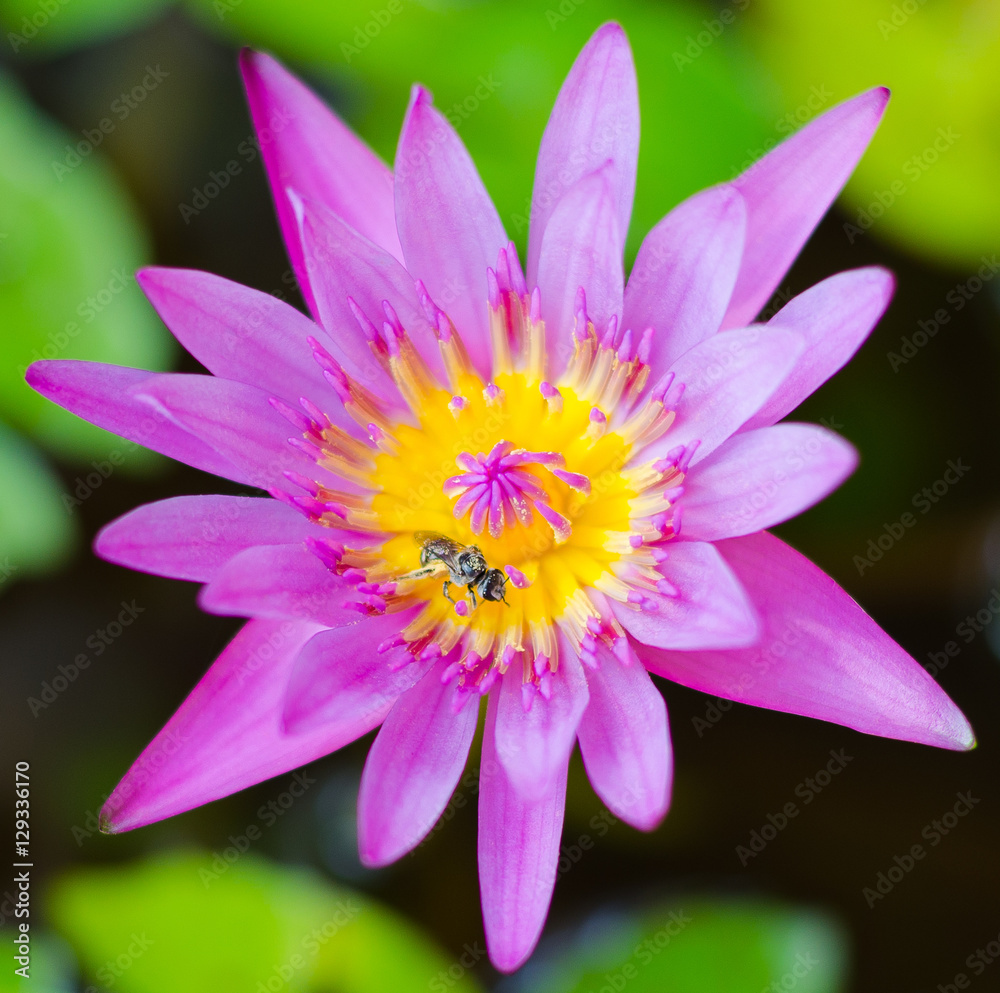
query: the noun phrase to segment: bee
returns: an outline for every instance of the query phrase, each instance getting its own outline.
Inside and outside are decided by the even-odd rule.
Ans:
[[[502,601],[509,606],[504,595],[506,585],[509,580],[501,570],[489,567],[481,550],[476,545],[464,545],[438,532],[418,531],[413,535],[420,548],[420,561],[422,568],[401,576],[399,580],[415,580],[448,572],[449,578],[444,581],[442,591],[445,598],[454,603],[449,591],[451,584],[465,586],[471,599],[473,611],[478,606],[477,595],[484,601]]]

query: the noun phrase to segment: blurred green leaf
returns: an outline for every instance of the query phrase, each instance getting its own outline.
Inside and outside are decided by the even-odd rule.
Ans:
[[[83,135],[70,136],[46,120],[12,83],[0,76],[0,329],[0,415],[65,458],[102,456],[117,445],[116,438],[65,412],[30,389],[23,380],[25,367],[39,358],[77,358],[163,370],[174,352],[170,339],[136,284],[133,272],[149,255],[141,224],[110,169]],[[130,468],[149,460],[149,453],[137,451],[129,455]]]
[[[76,534],[74,520],[63,505],[61,484],[39,453],[0,422],[0,568],[0,592],[14,579],[53,567],[63,560]]]
[[[751,7],[750,37],[779,84],[786,112],[804,104],[815,88],[827,89],[837,101],[872,86],[887,85],[894,93],[882,125],[847,188],[846,199],[852,223],[925,259],[978,267],[981,255],[996,252],[1000,225],[1000,89],[997,85],[997,67],[1000,63],[1000,6],[988,0],[956,0],[946,3],[846,0],[833,4],[802,3],[798,0],[762,0]]]
[[[763,989],[795,989],[797,993],[835,993],[845,988],[845,944],[841,929],[828,917],[765,902],[694,900],[663,905],[643,914],[613,914],[606,910],[590,920],[559,952],[534,964],[529,986],[533,993],[589,993],[600,988],[628,989],[630,993],[662,993],[675,990],[695,993],[756,993]]]
[[[689,3],[656,4],[606,0],[492,0],[462,5],[416,3],[412,0],[338,0],[290,0],[279,5],[260,0],[188,0],[207,25],[306,66],[334,82],[338,105],[365,138],[388,160],[392,159],[410,84],[418,80],[433,89],[436,103],[458,128],[496,202],[509,235],[524,248],[535,159],[541,135],[562,79],[590,34],[605,20],[618,19],[628,32],[637,64],[643,127],[637,195],[629,243],[633,254],[646,231],[674,204],[700,188],[731,177],[754,148],[775,135],[773,127],[741,94],[753,88],[739,86],[740,47],[738,33],[727,28],[714,35],[705,25],[710,13]]]
[[[383,906],[344,888],[329,886],[312,873],[273,866],[249,854],[229,863],[201,853],[172,854],[125,868],[76,871],[57,882],[51,896],[51,914],[59,931],[68,938],[83,965],[85,983],[97,982],[125,993],[225,993],[251,993],[256,990],[327,991],[366,993],[425,991],[432,977],[452,964],[417,930]],[[465,974],[449,986],[458,993],[474,993],[479,987]]]
[[[22,56],[50,56],[55,52],[91,43],[129,31],[153,19],[169,6],[170,0],[42,0],[0,0],[0,25],[13,52]]]

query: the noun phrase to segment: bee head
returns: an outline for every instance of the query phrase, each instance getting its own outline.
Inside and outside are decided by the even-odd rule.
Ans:
[[[499,569],[491,568],[486,571],[477,585],[477,592],[481,599],[492,601],[502,601],[509,606],[504,596],[506,583],[510,580]]]

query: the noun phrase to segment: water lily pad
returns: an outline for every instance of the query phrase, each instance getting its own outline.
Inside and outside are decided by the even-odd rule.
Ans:
[[[84,135],[70,135],[46,119],[8,79],[0,76],[0,328],[0,417],[36,438],[52,451],[70,460],[104,455],[117,444],[115,438],[55,406],[31,390],[23,380],[25,367],[41,358],[75,358],[157,369],[165,369],[174,353],[173,342],[140,292],[133,273],[149,256],[147,240],[137,216],[112,171]],[[128,459],[129,468],[141,464],[148,456],[138,451]]]
[[[415,928],[385,907],[345,888],[331,886],[311,872],[286,869],[232,848],[233,857],[197,853],[169,854],[126,868],[79,870],[58,880],[51,895],[51,913],[59,931],[68,939],[82,964],[84,985],[96,983],[127,993],[198,993],[264,990],[370,993],[425,991],[433,977],[453,964]],[[448,983],[454,993],[475,993],[479,988],[467,973]]]
[[[895,244],[923,258],[974,267],[997,250],[1000,223],[1000,89],[996,84],[1000,52],[1000,6],[983,0],[958,0],[948,3],[847,0],[834,4],[812,4],[789,0],[762,0],[751,7],[747,34],[780,87],[783,110],[794,111],[817,86],[829,91],[838,100],[872,85],[888,85],[894,94],[882,125],[847,189],[845,200],[853,227]],[[847,229],[845,239],[862,236]]]

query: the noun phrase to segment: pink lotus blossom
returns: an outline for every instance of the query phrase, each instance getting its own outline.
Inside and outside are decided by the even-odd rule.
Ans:
[[[95,546],[104,558],[144,571],[203,583],[199,603],[210,612],[251,618],[123,779],[102,811],[106,830],[127,831],[229,794],[325,755],[379,726],[360,784],[358,831],[362,861],[384,866],[418,845],[445,808],[462,774],[486,696],[479,807],[479,871],[491,961],[509,971],[529,957],[544,924],[555,881],[568,765],[576,741],[595,791],[615,816],[649,831],[666,815],[673,773],[666,708],[650,672],[716,696],[839,723],[863,732],[955,749],[973,746],[971,727],[933,680],[829,577],[765,529],[800,513],[838,486],[857,464],[854,449],[828,429],[779,421],[850,359],[880,317],[894,289],[890,273],[871,267],[837,274],[796,297],[765,324],[751,324],[848,177],[877,127],[889,94],[874,88],[824,113],[733,181],[701,191],[672,210],[646,237],[627,282],[622,253],[632,207],[639,136],[637,89],[630,50],[620,26],[605,24],[586,45],[563,85],[540,145],[525,269],[462,143],[422,87],[414,87],[392,172],[305,87],[268,56],[247,52],[241,63],[282,230],[312,319],[270,296],[200,271],[149,268],[137,277],[167,326],[211,375],[165,374],[73,361],[37,362],[27,376],[37,390],[86,419],[184,462],[272,496],[183,496],[141,507],[103,529]],[[421,574],[421,531],[478,547],[506,602],[457,582],[444,597],[440,562]]]

